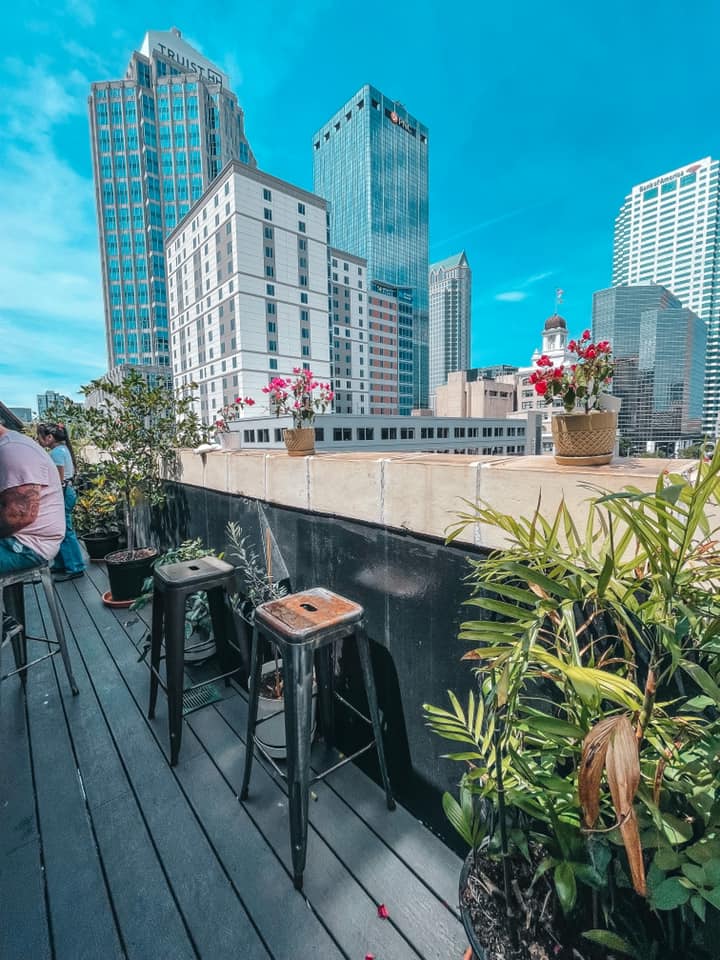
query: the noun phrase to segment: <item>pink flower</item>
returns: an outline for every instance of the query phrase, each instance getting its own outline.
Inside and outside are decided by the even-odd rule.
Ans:
[[[574,340],[570,340],[568,344],[568,348],[571,352],[575,352],[577,348],[577,342],[573,339]]]
[[[589,360],[596,358],[597,354],[595,347],[591,345],[585,350],[585,358]]]
[[[534,384],[535,391],[539,396],[543,396],[546,394],[548,387],[547,383],[543,381],[540,381]]]
[[[589,341],[591,338],[591,333],[589,329],[587,329],[583,331],[582,338],[583,341]]]
[[[543,354],[538,359],[536,362],[536,366],[552,366],[552,362],[548,356]]]
[[[379,918],[384,919],[389,919],[389,913],[385,905],[386,904],[380,904],[377,909],[377,913]]]

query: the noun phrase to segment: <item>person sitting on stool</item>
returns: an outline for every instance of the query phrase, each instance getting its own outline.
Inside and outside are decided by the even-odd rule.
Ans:
[[[38,424],[38,441],[49,453],[58,470],[63,489],[65,513],[66,531],[52,571],[58,581],[74,579],[84,576],[84,562],[81,548],[73,525],[72,512],[78,498],[73,483],[75,472],[75,460],[67,430],[63,424]]]
[[[0,574],[24,570],[53,560],[57,554],[65,534],[65,511],[62,487],[57,469],[42,449],[30,438],[0,425]]]

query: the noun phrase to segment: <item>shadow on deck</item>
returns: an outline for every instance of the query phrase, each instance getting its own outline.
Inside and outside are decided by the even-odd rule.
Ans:
[[[289,958],[365,960],[461,959],[466,943],[457,914],[458,858],[402,808],[388,813],[381,790],[351,763],[313,787],[304,893],[299,895],[292,886],[285,786],[266,764],[256,763],[248,803],[238,801],[244,751],[245,697],[235,686],[222,690],[225,699],[187,715],[179,764],[172,770],[167,763],[167,717],[162,694],[155,721],[147,721],[148,670],[138,651],[148,627],[135,613],[106,609],[100,598],[107,585],[103,569],[93,565],[83,579],[58,585],[80,696],[71,698],[59,659],[47,660],[30,671],[25,698],[16,677],[0,687],[0,957],[4,960],[110,960],[115,957],[148,960]],[[45,636],[45,600],[26,589],[28,631]],[[390,919],[379,919],[376,907],[384,902]]]

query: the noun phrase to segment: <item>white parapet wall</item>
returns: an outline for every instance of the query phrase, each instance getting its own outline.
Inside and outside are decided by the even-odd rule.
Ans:
[[[660,472],[688,473],[698,466],[696,460],[618,459],[608,466],[591,468],[562,467],[550,456],[514,457],[477,457],[462,455],[354,452],[290,458],[285,452],[215,451],[201,454],[186,449],[180,452],[179,482],[284,506],[361,521],[442,539],[457,517],[471,503],[481,500],[502,511],[517,516],[531,516],[540,499],[542,515],[553,516],[563,497],[577,525],[583,525],[594,487],[614,493],[630,485],[645,491],[653,490]],[[476,524],[459,539],[481,547],[498,548],[505,544],[497,529]]]

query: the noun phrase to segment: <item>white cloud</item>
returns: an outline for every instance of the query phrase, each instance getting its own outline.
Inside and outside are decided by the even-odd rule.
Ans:
[[[74,389],[103,370],[105,349],[105,337],[93,181],[73,168],[56,142],[57,133],[67,134],[68,125],[85,116],[88,79],[75,69],[64,75],[53,75],[43,60],[29,65],[10,59],[3,64],[6,80],[0,87],[0,124],[6,136],[0,142],[0,263],[0,380],[4,401],[34,406],[33,394],[62,379]],[[13,86],[14,78],[22,75],[24,83]]]
[[[65,7],[65,12],[76,19],[81,26],[86,27],[94,25],[96,18],[94,6],[89,0],[66,0]]]
[[[496,301],[507,302],[518,302],[524,300],[528,297],[528,293],[524,291],[507,291],[498,294],[494,297]]]

